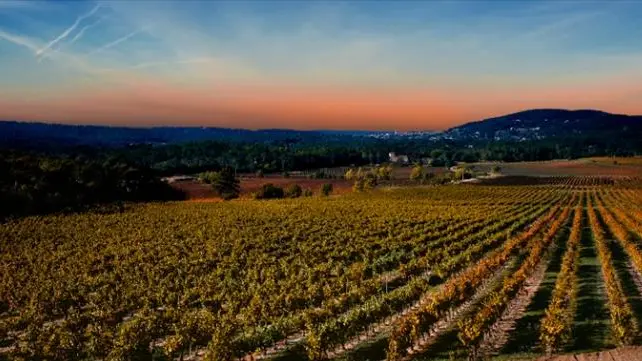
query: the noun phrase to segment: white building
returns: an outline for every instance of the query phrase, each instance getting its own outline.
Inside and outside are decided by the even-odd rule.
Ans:
[[[389,158],[390,162],[395,163],[402,163],[406,164],[409,163],[409,159],[407,155],[398,155],[394,152],[390,152],[389,154]]]

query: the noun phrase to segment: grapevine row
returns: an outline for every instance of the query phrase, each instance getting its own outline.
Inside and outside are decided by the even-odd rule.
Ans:
[[[546,216],[541,218],[527,231],[509,240],[502,249],[479,262],[478,264],[455,276],[448,281],[436,292],[430,294],[422,307],[400,319],[394,326],[392,333],[390,337],[387,356],[388,360],[398,360],[406,354],[409,347],[448,311],[462,302],[473,294],[475,290],[485,279],[506,262],[513,253],[538,233],[543,226],[559,212],[559,206],[552,209]]]
[[[485,333],[488,329],[501,315],[510,301],[521,289],[524,283],[532,272],[538,266],[549,249],[555,237],[563,225],[567,222],[570,212],[570,207],[565,207],[562,212],[560,217],[553,223],[543,237],[530,244],[529,254],[518,270],[506,279],[500,289],[490,294],[483,303],[483,306],[470,317],[465,318],[458,323],[459,332],[458,337],[462,344],[470,350],[470,354],[475,358],[476,357],[479,344],[484,339]]]
[[[631,343],[637,332],[637,328],[631,308],[626,299],[612,263],[612,257],[608,246],[606,236],[595,210],[591,201],[588,207],[588,211],[589,221],[601,264],[602,274],[605,283],[611,321],[611,329],[616,342],[621,345],[626,345]]]
[[[552,298],[545,312],[545,315],[540,324],[540,340],[548,355],[560,349],[562,345],[570,340],[573,322],[575,314],[577,292],[578,292],[577,275],[580,257],[580,246],[582,230],[582,218],[583,208],[580,206],[576,206],[571,231],[568,239],[559,274],[558,274],[553,293]]]

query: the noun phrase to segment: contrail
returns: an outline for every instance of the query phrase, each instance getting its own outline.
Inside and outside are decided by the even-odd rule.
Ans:
[[[40,56],[60,41],[64,39],[79,26],[82,21],[96,13],[102,6],[101,4],[98,4],[89,12],[78,17],[74,23],[57,37],[51,41],[44,47],[36,51],[36,56]]]
[[[103,16],[96,21],[90,24],[83,27],[67,44],[67,45],[71,45],[73,44],[82,37],[85,31],[101,23],[105,18],[104,16]]]
[[[9,33],[0,29],[0,39],[3,39],[12,43],[26,48],[33,52],[37,51],[41,45],[41,43],[28,37]],[[59,52],[57,54],[65,64],[72,64],[80,70],[90,73],[98,73],[98,71],[83,60],[71,54]],[[46,56],[50,56],[50,52],[44,55]]]
[[[97,25],[103,21],[107,16],[103,16],[96,21],[90,24],[83,27],[70,41],[66,43],[62,43],[61,46],[51,49],[51,51],[44,53],[36,59],[40,63],[44,59],[49,58],[53,54],[60,52],[61,47],[71,45],[81,38],[85,31]]]
[[[38,46],[34,44],[35,43],[27,38],[21,36],[8,33],[2,30],[0,30],[0,38],[8,41],[17,45],[19,45],[27,48],[31,50],[32,51],[36,51],[38,48]]]
[[[132,32],[124,36],[109,43],[86,54],[88,56],[96,53],[101,52],[119,44],[125,41],[134,36],[142,31],[142,30],[139,29]]]

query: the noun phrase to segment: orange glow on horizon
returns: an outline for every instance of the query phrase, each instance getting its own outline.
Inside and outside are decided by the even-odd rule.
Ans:
[[[467,122],[533,108],[590,108],[629,114],[642,113],[641,104],[631,94],[640,94],[642,87],[618,81],[607,85],[599,86],[548,89],[534,88],[517,91],[468,89],[464,91],[453,89],[355,89],[299,88],[291,86],[234,86],[202,87],[170,86],[152,82],[142,82],[135,86],[99,90],[70,92],[54,96],[23,97],[19,99],[3,98],[0,102],[0,118],[8,120],[41,121],[80,124],[99,124],[129,126],[207,126],[257,129],[264,128],[321,129],[408,130],[441,130]]]

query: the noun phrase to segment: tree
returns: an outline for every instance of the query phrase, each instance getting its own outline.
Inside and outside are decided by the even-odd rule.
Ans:
[[[344,177],[347,180],[352,180],[354,179],[356,175],[354,170],[353,169],[349,169],[345,172]]]
[[[356,179],[354,183],[352,188],[354,192],[363,192],[365,189],[364,180],[362,179]]]
[[[355,173],[354,175],[354,179],[363,179],[364,175],[365,177],[365,172],[360,166]]]
[[[377,184],[377,178],[375,174],[373,173],[368,173],[363,180],[364,184],[364,189],[366,190],[370,190],[375,188]]]
[[[296,198],[301,197],[301,196],[303,192],[302,187],[297,184],[291,184],[285,191],[285,196],[289,198]]]
[[[212,184],[217,177],[218,177],[218,173],[217,172],[207,171],[209,172],[204,172],[200,174],[199,175],[199,180],[207,184]]]
[[[277,199],[282,198],[286,195],[283,189],[272,184],[273,183],[267,183],[269,184],[264,184],[258,192],[254,196],[255,199]]]
[[[454,177],[455,179],[460,180],[469,179],[473,177],[473,172],[471,168],[467,167],[463,167],[456,169]]]
[[[240,183],[238,179],[234,174],[234,172],[230,167],[225,168],[219,172],[209,172],[210,181],[214,190],[219,196],[225,200],[230,200],[238,197],[240,193]]]
[[[410,180],[416,181],[419,180],[423,179],[424,175],[424,171],[423,166],[419,165],[415,165],[412,170],[410,176]]]
[[[329,183],[325,183],[327,184],[323,184],[321,191],[322,195],[327,196],[329,196],[333,191],[333,185]]]
[[[435,167],[444,167],[446,164],[446,160],[442,158],[433,158],[430,162],[430,166]]]
[[[388,180],[392,179],[392,175],[393,169],[391,165],[385,165],[387,166],[382,166],[376,169],[376,175],[378,179],[384,180]]]

